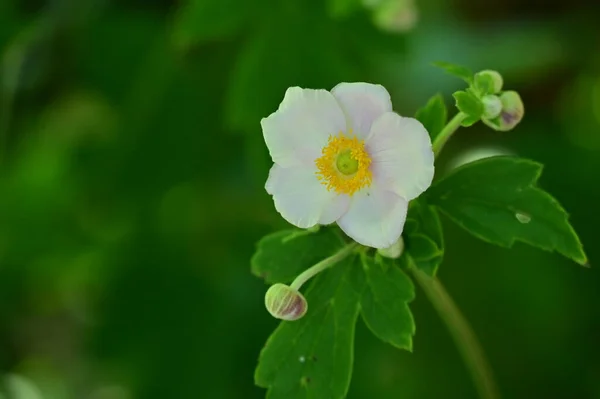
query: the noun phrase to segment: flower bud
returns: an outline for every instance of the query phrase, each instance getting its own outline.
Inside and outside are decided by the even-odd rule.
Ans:
[[[475,76],[475,81],[485,78],[489,76],[493,84],[493,88],[492,89],[491,94],[499,93],[502,89],[503,85],[503,79],[501,75],[497,71],[491,70],[485,70],[478,72]]]
[[[502,111],[498,117],[491,119],[483,119],[483,122],[495,130],[500,131],[507,131],[511,130],[522,120],[524,113],[524,105],[518,93],[514,91],[507,91],[502,93],[499,97],[502,104]]]
[[[492,119],[497,117],[501,114],[502,108],[502,103],[499,97],[495,95],[487,95],[480,98],[484,106],[484,112],[482,118],[487,119]]]
[[[404,242],[402,236],[393,245],[387,248],[379,249],[378,252],[381,256],[388,258],[395,259],[399,258],[402,254],[404,249]]]
[[[385,31],[393,33],[398,33],[410,31],[415,27],[418,21],[418,12],[414,0],[382,0],[378,1],[366,0],[364,4],[370,5],[373,10],[373,21],[376,26]]]
[[[307,302],[303,295],[298,291],[284,284],[278,283],[271,286],[268,290],[265,296],[265,305],[270,314],[274,317],[283,320],[291,321],[300,319],[304,316],[307,310]]]

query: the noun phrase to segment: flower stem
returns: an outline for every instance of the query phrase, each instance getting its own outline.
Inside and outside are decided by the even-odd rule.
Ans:
[[[435,139],[433,143],[433,151],[435,156],[437,157],[441,151],[448,140],[461,125],[461,124],[467,117],[466,113],[460,112],[454,116],[442,130],[439,134]]]
[[[498,399],[499,395],[492,371],[487,361],[483,350],[473,330],[464,316],[439,280],[430,276],[418,268],[409,256],[410,268],[415,278],[447,327],[470,373],[480,397],[486,399]],[[450,138],[456,131],[467,117],[465,113],[459,112],[447,124],[433,142],[433,152],[437,159],[444,146]]]
[[[304,272],[297,276],[290,286],[292,289],[299,290],[303,284],[316,275],[326,269],[345,258],[358,247],[358,244],[354,243],[349,244],[333,255],[323,260],[306,270]]]
[[[494,379],[492,371],[486,359],[482,348],[469,324],[439,280],[428,275],[413,265],[410,269],[421,287],[446,325],[456,344],[468,368],[480,397],[486,399],[499,399],[499,394]]]

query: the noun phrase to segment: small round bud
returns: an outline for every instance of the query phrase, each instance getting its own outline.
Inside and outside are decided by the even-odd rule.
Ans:
[[[404,249],[404,242],[402,237],[400,237],[393,245],[387,248],[379,249],[378,248],[378,253],[382,256],[388,258],[395,259],[399,258],[402,254]]]
[[[498,93],[502,90],[503,84],[503,79],[501,75],[497,71],[491,70],[485,70],[478,72],[475,76],[475,80],[477,80],[481,77],[488,76],[490,77],[493,83],[493,87],[492,94],[494,94]]]
[[[368,0],[364,2],[374,10],[372,15],[374,24],[379,28],[385,31],[393,33],[400,33],[410,31],[416,26],[419,17],[417,8],[414,0],[386,0],[374,1]]]
[[[522,119],[524,115],[524,105],[518,93],[514,91],[505,91],[499,97],[502,104],[502,110],[500,115],[492,119],[483,119],[483,122],[495,130],[500,131],[508,131],[513,129]]]
[[[307,302],[303,295],[299,291],[295,290],[288,286],[280,283],[278,283],[271,286],[268,290],[265,296],[265,305],[270,314],[274,317],[283,320],[291,321],[300,319],[306,314],[307,308]]]
[[[499,116],[502,110],[502,103],[499,97],[495,95],[487,95],[483,96],[481,100],[484,106],[484,112],[482,117],[485,119],[491,119],[495,118]]]

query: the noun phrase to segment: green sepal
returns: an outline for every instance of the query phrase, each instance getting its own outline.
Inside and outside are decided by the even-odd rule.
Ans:
[[[469,90],[465,91],[459,91],[454,93],[453,96],[456,102],[456,107],[462,112],[472,118],[480,119],[484,111],[484,107],[480,99],[476,96]]]

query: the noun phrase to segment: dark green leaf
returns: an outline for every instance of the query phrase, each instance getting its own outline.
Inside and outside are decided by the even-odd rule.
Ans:
[[[482,240],[502,246],[511,247],[515,241],[521,241],[546,250],[559,252],[581,264],[587,264],[587,259],[580,240],[568,221],[568,215],[558,202],[546,192],[535,186],[542,170],[542,165],[532,161],[514,157],[497,156],[484,159],[464,165],[433,185],[426,193],[427,200],[436,206],[458,224]]]
[[[455,76],[464,80],[470,84],[473,82],[473,72],[469,69],[465,67],[445,62],[439,61],[441,62],[435,62],[432,64],[442,69],[447,73],[451,75]]]
[[[415,332],[415,325],[408,303],[414,299],[414,287],[411,280],[406,276],[402,270],[387,259],[378,258],[377,262],[372,257],[362,256],[362,265],[366,286],[360,301],[362,318],[373,334],[383,341],[401,349],[412,350],[412,337]],[[392,263],[391,266],[384,263]]]
[[[415,118],[421,122],[424,125],[428,132],[432,141],[432,143],[447,123],[447,110],[442,95],[438,93],[429,100],[427,104],[416,112]]]
[[[434,207],[422,203],[422,201],[414,201],[411,204],[407,217],[407,224],[411,223],[417,226],[411,231],[405,231],[404,237],[406,250],[412,257],[416,266],[431,276],[435,276],[437,269],[443,260],[444,248],[443,234],[441,224],[438,213]]]
[[[251,18],[252,7],[256,4],[249,2],[240,2],[236,0],[188,0],[178,11],[175,18],[172,32],[175,45],[179,48],[187,49],[191,46],[203,43],[207,41],[230,36],[238,32],[241,27]]]
[[[464,91],[459,91],[453,94],[456,101],[456,107],[462,112],[466,114],[470,117],[480,119],[484,111],[484,107],[482,103],[475,95],[470,92]]]
[[[269,283],[290,283],[298,274],[334,253],[344,243],[339,235],[332,229],[324,228],[317,232],[312,232],[308,230],[293,229],[281,231],[267,235],[259,241],[257,250],[251,261],[251,267],[252,273],[264,279]]]
[[[305,317],[297,321],[281,323],[268,340],[260,355],[258,366],[255,373],[255,383],[259,386],[269,389],[267,397],[273,399],[318,398],[341,399],[346,396],[350,382],[353,362],[354,332],[359,309],[360,294],[364,281],[358,256],[352,256],[319,275],[311,285],[305,295],[308,302],[308,311]]]

